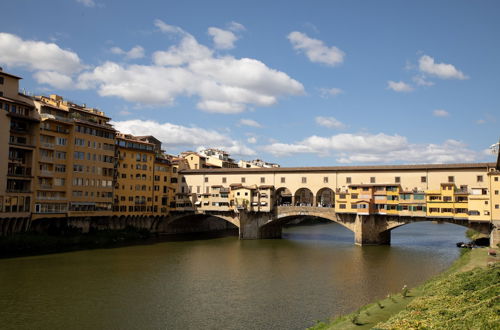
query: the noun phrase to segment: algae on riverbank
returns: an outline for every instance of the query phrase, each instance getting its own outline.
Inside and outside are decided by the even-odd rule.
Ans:
[[[383,329],[473,329],[496,329],[500,323],[500,268],[495,260],[487,267],[488,260],[487,249],[474,249],[463,254],[447,271],[424,284],[409,291],[409,298],[404,298],[402,294],[393,295],[376,303],[364,306],[354,313],[336,318],[329,323],[322,322],[310,329],[366,329],[370,328]]]

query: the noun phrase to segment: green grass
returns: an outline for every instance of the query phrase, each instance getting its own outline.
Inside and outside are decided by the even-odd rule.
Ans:
[[[500,295],[500,266],[486,267],[488,262],[495,259],[487,256],[487,249],[464,250],[463,255],[446,271],[422,285],[408,291],[407,298],[403,297],[404,292],[394,294],[387,298],[365,306],[353,313],[335,318],[327,322],[318,322],[312,329],[411,329],[499,329],[500,319],[500,308],[498,299]]]

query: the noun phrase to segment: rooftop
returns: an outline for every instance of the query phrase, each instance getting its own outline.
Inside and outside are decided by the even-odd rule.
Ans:
[[[299,172],[317,172],[366,171],[393,171],[397,170],[401,171],[422,170],[449,170],[481,168],[487,169],[495,167],[495,163],[458,163],[456,164],[425,164],[403,165],[383,165],[361,166],[340,166],[318,167],[290,167],[268,168],[228,168],[206,169],[188,169],[180,171],[184,174],[211,174],[234,173],[276,173]]]

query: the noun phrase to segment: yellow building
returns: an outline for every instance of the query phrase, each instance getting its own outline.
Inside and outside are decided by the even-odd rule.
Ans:
[[[0,159],[3,159],[0,163],[0,218],[7,218],[18,217],[29,218],[31,210],[32,198],[35,151],[37,142],[39,119],[30,98],[19,93],[19,82],[21,78],[4,72],[0,69]]]
[[[144,216],[153,215],[154,206],[153,199],[154,193],[153,189],[154,185],[154,171],[156,155],[155,153],[154,144],[140,139],[131,135],[119,133],[116,137],[117,170],[117,174],[115,186],[114,207],[114,215],[131,215]]]
[[[102,111],[73,103],[57,95],[39,96],[34,98],[34,102],[41,119],[38,149],[36,157],[37,166],[35,192],[35,204],[32,219],[50,217],[67,217],[110,216],[112,212],[114,165],[114,140],[115,130],[109,123],[110,119]]]
[[[490,184],[491,206],[491,211],[492,219],[500,220],[500,171],[492,171],[488,173],[488,176]]]
[[[184,159],[185,159],[189,169],[199,169],[206,168],[206,157],[203,156],[195,152],[189,151],[181,153],[180,157]]]

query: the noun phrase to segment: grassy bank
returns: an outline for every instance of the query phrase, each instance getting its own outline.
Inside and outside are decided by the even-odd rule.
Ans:
[[[365,306],[353,313],[335,318],[328,322],[320,322],[310,329],[426,329],[497,329],[500,322],[500,267],[494,258],[487,255],[488,249],[483,248],[466,251],[447,271],[414,289],[405,289],[384,299]]]
[[[131,244],[146,240],[151,236],[149,231],[130,227],[123,230],[105,230],[82,234],[78,231],[55,235],[35,233],[22,233],[4,237],[0,237],[0,258],[42,254],[71,251],[84,249],[105,248]]]

